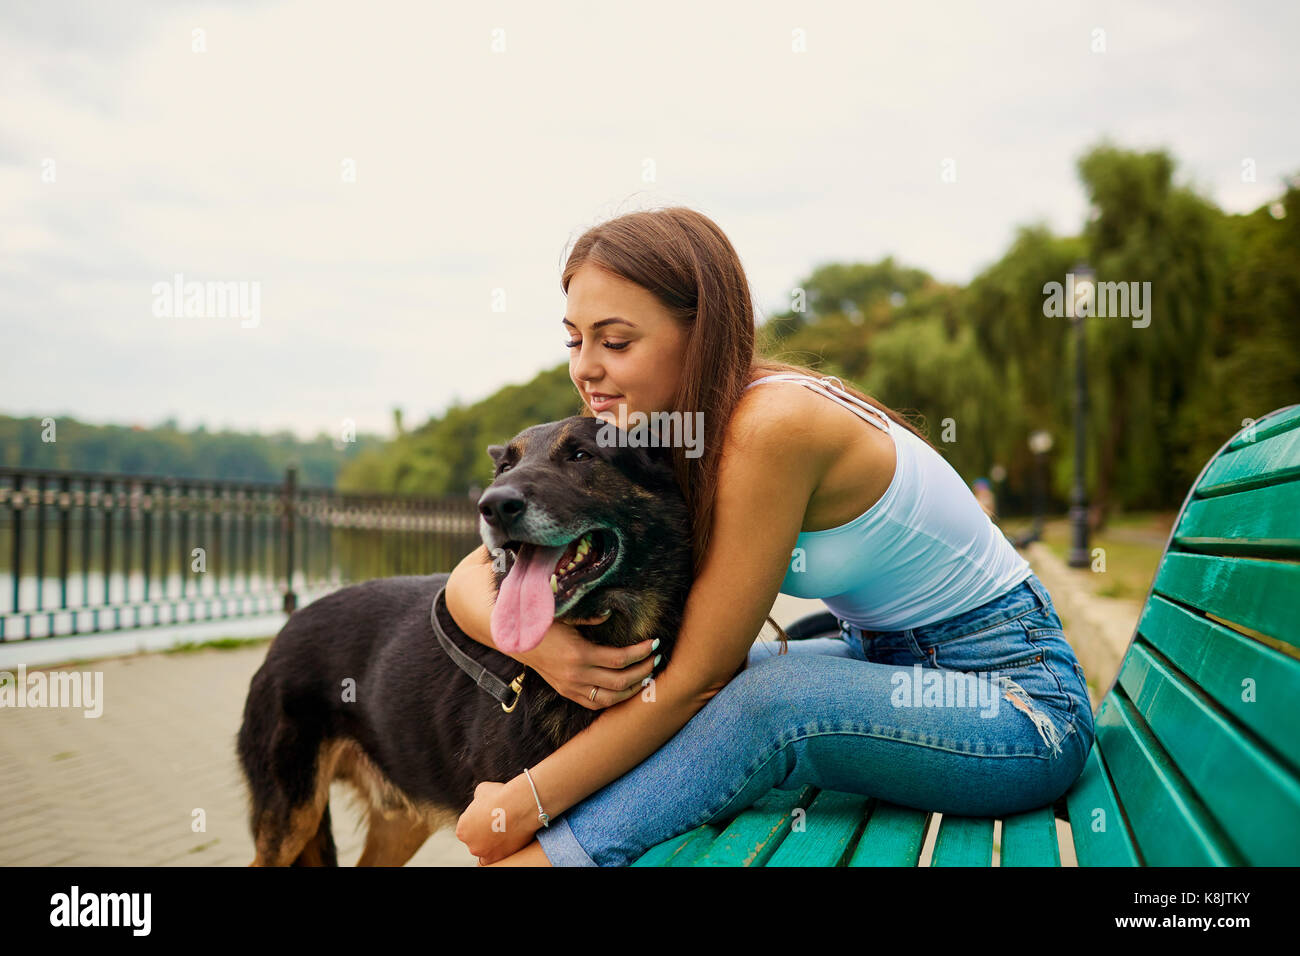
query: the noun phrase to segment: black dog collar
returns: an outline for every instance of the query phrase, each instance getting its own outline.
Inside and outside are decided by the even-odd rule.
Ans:
[[[502,709],[510,714],[518,703],[522,682],[527,671],[523,671],[508,685],[459,648],[446,633],[438,619],[439,604],[446,613],[445,584],[435,596],[431,607],[430,622],[434,633],[443,649],[454,662],[481,687],[501,703]]]

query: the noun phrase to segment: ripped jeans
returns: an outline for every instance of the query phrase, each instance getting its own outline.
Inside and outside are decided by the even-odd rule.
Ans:
[[[840,636],[790,642],[785,655],[774,642],[755,642],[746,666],[672,738],[640,764],[551,821],[535,835],[553,866],[618,866],[631,864],[649,848],[707,822],[724,823],[774,789],[795,790],[805,785],[872,796],[900,805],[962,816],[1001,817],[1053,804],[1078,778],[1094,740],[1093,715],[1082,671],[1045,587],[1034,574],[1005,594],[955,617],[910,630],[865,633],[842,622]]]

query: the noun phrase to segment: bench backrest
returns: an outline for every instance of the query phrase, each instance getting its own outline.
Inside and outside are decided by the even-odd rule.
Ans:
[[[1239,431],[1206,465],[1181,509],[1126,656],[1096,715],[1097,740],[1084,773],[1066,798],[1079,865],[1300,865],[1300,570],[1300,406],[1288,406]]]

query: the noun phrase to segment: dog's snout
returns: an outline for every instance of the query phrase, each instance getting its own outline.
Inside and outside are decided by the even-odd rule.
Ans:
[[[489,488],[479,499],[478,506],[480,512],[489,525],[505,531],[522,515],[526,507],[526,500],[517,490],[507,487]]]

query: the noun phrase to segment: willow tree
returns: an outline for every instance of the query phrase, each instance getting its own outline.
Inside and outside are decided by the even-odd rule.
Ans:
[[[1092,316],[1084,320],[1091,371],[1089,397],[1100,429],[1095,490],[1096,525],[1103,524],[1115,497],[1135,506],[1158,506],[1182,496],[1182,479],[1170,465],[1179,406],[1205,385],[1211,317],[1221,306],[1226,278],[1226,249],[1222,212],[1190,188],[1173,184],[1175,161],[1164,151],[1137,153],[1103,143],[1089,151],[1077,163],[1093,211],[1084,233],[1088,258],[1099,282],[1136,283],[1135,291],[1149,290],[1145,316]]]

